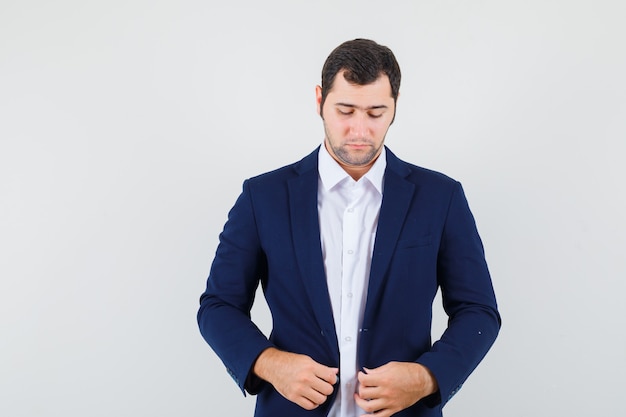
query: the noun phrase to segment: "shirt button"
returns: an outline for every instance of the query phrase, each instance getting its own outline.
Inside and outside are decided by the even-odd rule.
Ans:
[[[347,293],[347,297],[350,298],[354,297],[353,296],[353,294],[351,293]]]
[[[350,336],[346,337],[345,338],[344,340],[347,342],[350,342],[352,340]]]
[[[350,255],[354,253],[353,250],[348,250],[347,253],[350,254]]]
[[[351,213],[355,210],[353,208],[349,208],[346,210],[350,213]]]

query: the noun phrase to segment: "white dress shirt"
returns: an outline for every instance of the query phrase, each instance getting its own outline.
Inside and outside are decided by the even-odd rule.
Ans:
[[[327,281],[340,353],[339,390],[328,417],[357,417],[365,412],[357,406],[353,397],[358,385],[357,375],[358,371],[357,348],[366,300],[371,261],[382,197],[383,178],[386,165],[386,155],[384,150],[366,174],[357,181],[353,180],[331,156],[323,143],[319,150],[318,168],[319,172],[318,207],[322,251]]]

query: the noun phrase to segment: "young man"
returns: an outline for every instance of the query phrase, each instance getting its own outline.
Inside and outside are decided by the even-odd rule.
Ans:
[[[373,412],[378,416],[441,416],[441,409],[456,392],[492,346],[500,327],[500,318],[480,238],[460,184],[446,176],[400,161],[384,144],[385,135],[394,118],[400,83],[400,70],[392,51],[370,40],[358,39],[341,44],[328,57],[322,71],[322,84],[316,88],[316,98],[325,133],[323,144],[299,162],[245,181],[243,191],[230,212],[218,246],[198,314],[200,332],[219,356],[241,389],[258,396],[255,416],[287,417],[308,416],[353,417]],[[260,281],[273,318],[273,332],[268,340],[250,319],[250,310]],[[450,325],[436,343],[431,343],[432,300],[440,286]]]

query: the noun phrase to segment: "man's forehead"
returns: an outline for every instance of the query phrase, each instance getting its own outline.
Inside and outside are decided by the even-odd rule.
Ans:
[[[344,79],[343,76],[337,78],[328,94],[329,98],[336,105],[340,105],[354,107],[381,108],[390,106],[388,101],[393,99],[391,91],[391,87],[387,76],[384,74],[371,83],[363,85],[352,83]]]

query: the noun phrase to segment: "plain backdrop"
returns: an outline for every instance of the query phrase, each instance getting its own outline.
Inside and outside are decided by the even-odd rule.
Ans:
[[[195,315],[222,226],[244,179],[300,159],[320,144],[324,133],[315,110],[314,92],[327,53],[344,40],[366,36],[392,48],[404,72],[397,116],[385,142],[400,158],[447,174],[462,182],[484,242],[503,319],[503,329],[491,352],[444,411],[446,417],[613,416],[622,414],[626,367],[626,197],[623,185],[626,179],[626,3],[620,0],[426,1],[157,1],[153,0],[59,1],[0,0],[0,416],[120,416],[251,416],[255,397],[244,398],[198,332]],[[261,297],[253,315],[265,332],[272,326]],[[436,338],[446,324],[437,301],[433,333]]]

